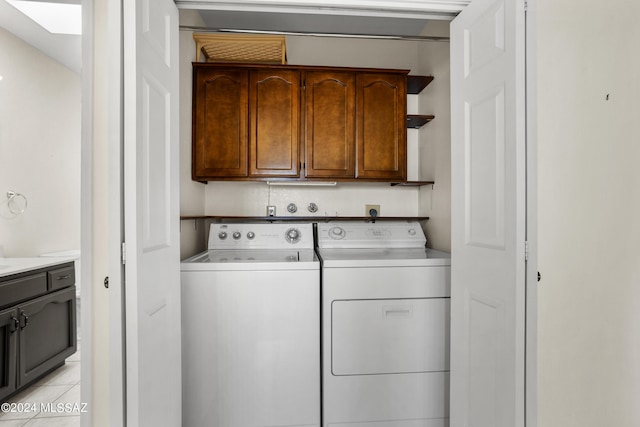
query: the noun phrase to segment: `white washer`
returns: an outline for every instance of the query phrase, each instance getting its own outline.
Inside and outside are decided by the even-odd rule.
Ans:
[[[183,391],[183,426],[245,427],[320,426],[320,313],[319,262],[314,254],[313,224],[211,224],[208,251],[182,261]]]
[[[418,222],[385,222],[372,223],[343,222],[318,224],[318,252],[322,264],[323,427],[444,427],[449,425],[449,327],[450,305],[450,254],[424,248],[427,241]]]

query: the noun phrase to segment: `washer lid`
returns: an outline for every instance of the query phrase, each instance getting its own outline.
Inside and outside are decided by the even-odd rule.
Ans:
[[[392,267],[415,266],[447,266],[451,265],[451,261],[450,254],[430,249],[414,249],[408,248],[392,249],[338,249],[319,249],[319,255],[325,268],[340,267]]]
[[[314,256],[313,251],[277,250],[266,251],[264,250],[209,250],[184,261],[186,262],[197,263],[254,263],[275,262],[288,263],[295,262],[314,261]]]
[[[181,266],[181,271],[192,270],[284,270],[309,269],[319,269],[319,262],[314,250],[208,250],[182,261]]]

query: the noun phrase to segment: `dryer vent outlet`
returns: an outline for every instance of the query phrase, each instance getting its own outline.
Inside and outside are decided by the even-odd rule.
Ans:
[[[365,207],[365,216],[372,217],[378,217],[381,215],[380,206],[381,205],[366,204]]]

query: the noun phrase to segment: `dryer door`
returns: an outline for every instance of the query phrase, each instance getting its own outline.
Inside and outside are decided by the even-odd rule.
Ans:
[[[332,360],[331,367],[333,375],[339,376],[354,375],[389,374],[449,371],[449,320],[450,298],[417,298],[408,299],[336,300],[332,302],[331,312],[332,324]]]

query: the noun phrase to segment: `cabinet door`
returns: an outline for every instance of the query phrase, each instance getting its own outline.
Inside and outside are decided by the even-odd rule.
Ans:
[[[13,393],[16,389],[16,365],[17,343],[17,309],[11,309],[0,312],[0,401],[3,401],[5,397]]]
[[[355,104],[355,73],[325,72],[306,72],[305,83],[305,130],[306,134],[305,143],[305,176],[310,177],[329,177],[346,178],[355,176],[355,122],[354,118]]]
[[[225,69],[198,67],[194,65],[193,88],[193,105],[192,172],[194,180],[204,180],[208,178],[233,177],[247,177],[248,119],[248,71],[240,69]]]
[[[18,306],[18,316],[20,322],[19,343],[18,388],[28,383],[60,364],[77,350],[76,319],[76,302],[75,285],[63,290],[49,294]]]
[[[250,98],[249,102],[250,120],[250,141],[249,174],[254,177],[294,177],[299,176],[299,145],[300,137],[299,133],[300,109],[300,72],[293,70],[266,70],[254,70],[250,74]]]
[[[406,180],[406,75],[400,74],[371,74],[367,73],[357,75],[356,86],[356,148],[357,178],[378,179]]]

